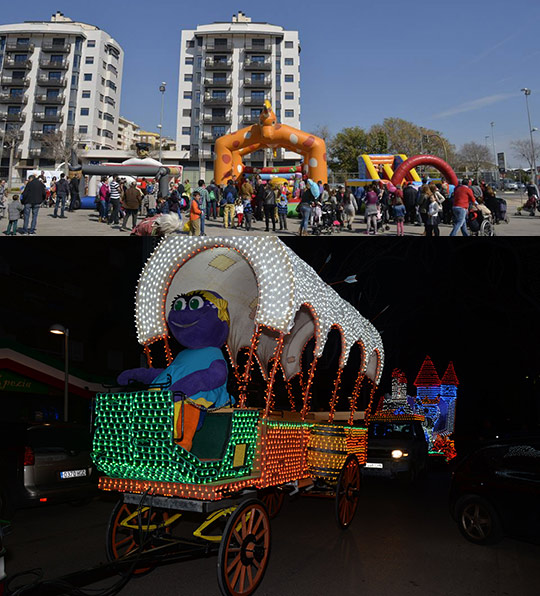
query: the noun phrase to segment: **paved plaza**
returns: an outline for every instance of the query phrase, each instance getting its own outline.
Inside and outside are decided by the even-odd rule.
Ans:
[[[98,221],[98,213],[93,210],[80,210],[66,214],[66,219],[52,218],[53,208],[41,208],[35,236],[130,236],[130,231],[120,231],[120,225],[111,226]],[[516,214],[517,209],[526,202],[524,196],[516,193],[509,193],[504,196],[508,204],[509,224],[502,223],[495,227],[496,236],[540,236],[540,213],[533,217],[527,214],[520,216]],[[235,236],[247,234],[260,235],[266,235],[264,222],[255,222],[251,231],[247,232],[242,228],[223,228],[222,219],[207,221],[205,231],[207,236]],[[334,237],[351,236],[365,236],[366,226],[362,216],[356,216],[352,231],[344,230],[338,233],[334,233]],[[299,230],[299,218],[288,218],[288,231],[276,231],[280,236],[297,235]],[[405,224],[405,236],[423,236],[424,227]],[[390,229],[380,232],[377,236],[396,236],[396,224],[390,224]],[[452,226],[441,224],[439,228],[442,236],[449,236]],[[7,227],[7,219],[3,217],[0,221],[0,230],[4,233]],[[19,225],[19,231],[22,226],[22,219]],[[139,217],[139,222],[144,218]]]

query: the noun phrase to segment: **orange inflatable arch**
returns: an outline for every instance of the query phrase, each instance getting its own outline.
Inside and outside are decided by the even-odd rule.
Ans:
[[[289,126],[278,123],[276,116],[272,109],[270,102],[266,101],[259,117],[259,123],[218,138],[215,145],[216,158],[214,165],[214,176],[217,184],[224,184],[234,175],[238,177],[243,173],[244,166],[242,157],[263,148],[270,148],[274,149],[281,147],[302,155],[304,160],[303,171],[310,178],[315,181],[327,182],[327,157],[325,141],[322,139]]]

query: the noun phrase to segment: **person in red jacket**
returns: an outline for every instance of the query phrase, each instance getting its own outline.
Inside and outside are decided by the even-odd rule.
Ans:
[[[190,225],[189,236],[200,236],[201,228],[201,213],[202,213],[200,201],[200,194],[198,191],[194,191],[192,197],[190,207]]]
[[[467,179],[463,179],[461,185],[458,185],[455,189],[453,197],[453,206],[454,226],[449,236],[456,236],[460,229],[464,237],[465,236],[469,236],[466,223],[467,216],[471,203],[476,205],[476,201],[473,192],[469,186]]]

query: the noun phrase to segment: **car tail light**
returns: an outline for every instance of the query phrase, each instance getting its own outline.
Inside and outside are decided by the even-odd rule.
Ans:
[[[33,449],[30,447],[26,446],[25,448],[24,457],[24,464],[25,466],[30,465],[34,465],[35,463],[35,455]]]
[[[45,498],[40,498],[39,501],[42,502],[47,502],[48,500],[48,499],[44,497]]]

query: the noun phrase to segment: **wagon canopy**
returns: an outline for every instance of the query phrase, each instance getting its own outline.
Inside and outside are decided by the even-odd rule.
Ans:
[[[341,332],[342,346],[339,365],[342,369],[347,362],[351,347],[357,342],[362,346],[362,371],[377,384],[383,368],[384,352],[381,337],[376,328],[319,277],[317,273],[279,239],[274,237],[189,238],[184,236],[165,238],[158,246],[146,264],[139,280],[136,296],[136,324],[139,342],[146,346],[169,335],[166,319],[172,303],[177,295],[195,290],[214,290],[228,301],[231,322],[228,346],[234,365],[239,351],[250,346],[257,327],[261,331],[256,354],[264,374],[273,355],[278,337],[284,335],[281,363],[285,377],[289,379],[300,372],[302,352],[310,338],[315,337],[314,357],[321,357],[330,330],[334,327]]]

